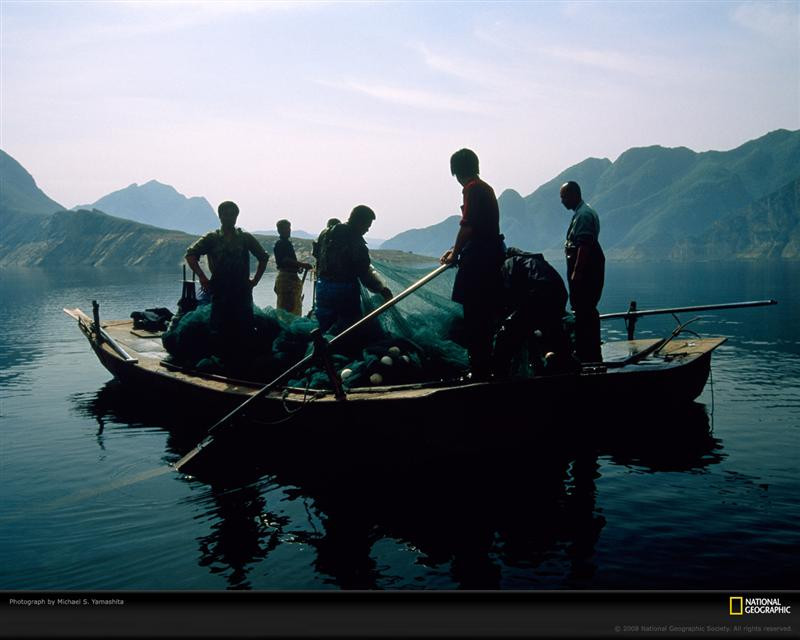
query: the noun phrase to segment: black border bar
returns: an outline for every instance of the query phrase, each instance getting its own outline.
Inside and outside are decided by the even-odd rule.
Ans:
[[[705,591],[508,591],[504,592],[450,591],[213,591],[20,591],[0,593],[0,638],[138,638],[161,637],[184,638],[386,638],[499,638],[576,637],[599,638],[647,637],[662,638],[731,637],[800,637],[798,614],[800,591],[777,592]],[[782,606],[790,607],[790,613],[731,615],[731,598],[731,597],[779,599]]]

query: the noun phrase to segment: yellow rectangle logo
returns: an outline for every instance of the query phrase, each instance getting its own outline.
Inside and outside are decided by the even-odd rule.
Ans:
[[[730,597],[729,601],[730,609],[730,616],[739,615],[743,615],[743,599],[742,595],[737,597]]]

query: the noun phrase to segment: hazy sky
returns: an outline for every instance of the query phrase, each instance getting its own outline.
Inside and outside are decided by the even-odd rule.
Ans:
[[[227,198],[241,205],[240,225],[252,229],[271,228],[278,218],[289,217],[299,229],[318,231],[330,216],[344,217],[356,203],[370,204],[379,215],[370,235],[386,238],[408,228],[426,226],[458,212],[461,189],[449,172],[449,155],[464,145],[477,151],[482,175],[499,193],[510,187],[525,195],[569,166],[589,156],[615,158],[629,146],[687,146],[695,150],[728,149],[778,128],[800,129],[800,2],[384,2],[362,3],[217,2],[16,2],[1,0],[0,146],[31,172],[45,193],[67,207],[91,202],[130,183],[158,179],[188,196],[203,195],[214,205]]]

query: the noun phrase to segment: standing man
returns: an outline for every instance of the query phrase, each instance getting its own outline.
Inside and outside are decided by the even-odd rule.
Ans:
[[[298,261],[293,245],[290,239],[291,233],[291,224],[289,220],[283,219],[277,222],[276,227],[279,234],[279,238],[274,245],[274,255],[278,272],[274,286],[274,290],[277,295],[277,308],[282,309],[299,316],[302,312],[302,281],[298,276],[298,270],[308,270],[312,268],[311,264]]]
[[[574,212],[567,233],[565,247],[570,302],[575,315],[576,356],[583,362],[602,362],[599,314],[597,308],[603,290],[605,258],[598,239],[600,227],[598,214],[582,198],[580,186],[575,181],[568,181],[560,187],[560,198],[564,207]]]
[[[462,217],[454,246],[441,257],[441,264],[459,263],[451,298],[462,304],[467,338],[472,380],[487,380],[490,376],[490,366],[492,353],[493,321],[499,305],[502,286],[501,266],[505,256],[505,244],[499,230],[499,208],[493,188],[479,178],[479,159],[472,150],[464,148],[453,154],[450,160],[451,173],[463,187]]]
[[[364,205],[358,205],[351,211],[347,222],[328,227],[320,236],[318,247],[318,278],[316,286],[316,315],[322,333],[334,332],[338,334],[359,320],[362,316],[359,282],[372,292],[379,293],[388,301],[392,296],[390,289],[385,285],[372,266],[364,235],[369,229],[376,216],[372,209]]]
[[[269,256],[254,236],[234,226],[240,210],[234,202],[227,201],[219,204],[218,211],[221,225],[220,229],[207,233],[188,248],[185,255],[186,262],[199,279],[201,288],[211,294],[211,328],[213,352],[222,358],[226,365],[234,364],[248,354],[253,330],[253,306],[252,289],[256,286],[264,272]],[[206,254],[211,275],[209,280],[199,263],[199,257]],[[250,254],[257,259],[258,265],[255,275],[250,279]]]
[[[327,222],[325,228],[320,233],[316,241],[312,241],[312,255],[318,262],[319,258],[319,248],[320,244],[324,241],[324,237],[328,231],[336,225],[341,224],[341,220],[337,218],[330,218]]]
[[[316,241],[312,241],[312,255],[315,261],[313,276],[312,299],[312,307],[309,316],[316,315],[316,306],[317,290],[316,292],[318,278],[320,259],[319,248],[327,232],[342,221],[337,218],[330,218],[327,222],[325,228],[320,233]]]

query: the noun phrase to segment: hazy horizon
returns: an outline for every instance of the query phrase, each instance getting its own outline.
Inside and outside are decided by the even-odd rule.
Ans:
[[[291,218],[295,229],[316,232],[330,216],[344,217],[356,203],[370,204],[378,215],[370,235],[386,239],[406,229],[429,226],[459,211],[460,187],[449,173],[449,155],[463,145],[474,149],[481,158],[481,175],[500,193],[509,187],[525,195],[587,156],[614,159],[634,146],[685,146],[695,151],[728,150],[776,129],[800,130],[800,6],[797,2],[621,3],[524,2],[429,3],[149,2],[106,3],[0,2],[1,82],[0,146],[31,172],[41,190],[66,207],[93,202],[112,191],[158,179],[188,197],[203,196],[214,206],[226,198],[238,202],[244,228],[271,229],[278,218]]]

